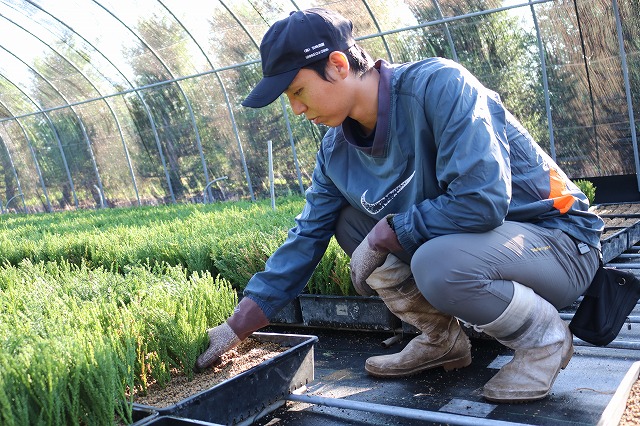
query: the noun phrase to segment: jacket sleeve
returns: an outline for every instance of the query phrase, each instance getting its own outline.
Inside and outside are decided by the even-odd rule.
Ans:
[[[511,180],[508,142],[506,136],[506,114],[497,94],[487,89],[474,77],[461,66],[449,66],[434,72],[419,90],[424,94],[423,109],[428,128],[432,130],[436,153],[435,171],[440,193],[437,197],[420,202],[393,219],[400,244],[411,254],[428,239],[448,234],[487,231],[502,224],[507,214],[511,195]]]
[[[288,231],[288,236],[284,243],[270,256],[265,265],[265,270],[254,275],[245,289],[244,295],[255,301],[269,319],[271,318],[287,304],[301,293],[324,254],[335,231],[335,223],[340,212],[346,201],[331,181],[324,173],[324,161],[321,150],[318,155],[312,178],[312,184],[305,194],[306,201],[302,211],[296,218],[296,226]]]

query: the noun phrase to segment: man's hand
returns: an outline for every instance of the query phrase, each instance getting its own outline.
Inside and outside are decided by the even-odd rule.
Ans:
[[[235,307],[234,312],[225,322],[213,328],[206,330],[210,341],[208,349],[199,356],[195,366],[197,370],[205,369],[217,361],[221,355],[236,346],[243,340],[257,330],[269,324],[269,320],[257,303],[248,297],[243,297],[239,304]]]
[[[403,251],[403,249],[398,240],[395,231],[391,226],[393,215],[388,215],[377,223],[368,234],[366,239],[368,240],[369,246],[378,251],[395,252]]]
[[[207,331],[210,341],[208,349],[199,356],[196,361],[196,367],[198,370],[202,370],[208,367],[217,361],[220,356],[240,343],[240,339],[238,337],[225,321],[224,323],[208,330]]]
[[[397,239],[395,232],[391,227],[387,216],[378,222],[352,254],[350,264],[352,282],[357,293],[363,296],[370,296],[376,294],[365,281],[376,268],[382,265],[390,252],[401,251],[402,249]]]

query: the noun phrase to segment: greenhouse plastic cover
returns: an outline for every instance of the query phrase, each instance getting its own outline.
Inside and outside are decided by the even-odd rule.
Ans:
[[[502,100],[571,178],[639,173],[635,115],[640,106],[640,20],[636,2],[629,0],[562,1],[396,0],[293,1],[273,0],[178,1],[170,0],[64,0],[54,1],[0,0],[0,211],[36,212],[72,209],[268,197],[271,187],[277,195],[301,194],[309,184],[316,153],[325,129],[294,115],[284,97],[263,109],[244,108],[239,104],[261,78],[259,44],[268,27],[294,10],[320,6],[336,10],[353,21],[356,39],[373,57],[395,62],[413,61],[432,56],[448,57],[468,67],[483,83],[500,94]]]

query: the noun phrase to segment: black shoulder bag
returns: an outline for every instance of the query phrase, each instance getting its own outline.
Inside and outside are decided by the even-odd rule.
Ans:
[[[634,274],[601,265],[578,307],[569,325],[571,332],[577,337],[584,341],[597,346],[605,346],[615,339],[640,297],[640,281]]]

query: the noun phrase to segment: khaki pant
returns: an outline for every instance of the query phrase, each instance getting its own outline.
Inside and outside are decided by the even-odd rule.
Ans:
[[[416,284],[427,300],[439,311],[455,316],[471,324],[487,324],[498,318],[508,305],[513,295],[513,280],[530,288],[558,309],[568,306],[586,291],[598,267],[600,253],[593,248],[583,255],[579,252],[576,241],[561,231],[543,228],[530,223],[506,222],[493,230],[485,233],[453,234],[432,239],[423,244],[412,256],[406,252],[395,253],[397,257],[410,264]],[[342,212],[336,230],[336,239],[349,256],[378,221],[348,206]]]

